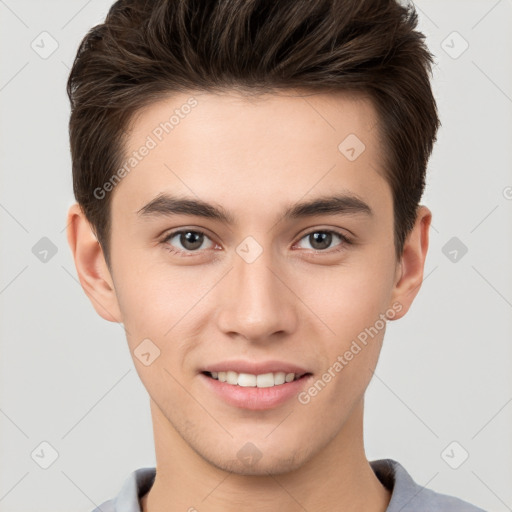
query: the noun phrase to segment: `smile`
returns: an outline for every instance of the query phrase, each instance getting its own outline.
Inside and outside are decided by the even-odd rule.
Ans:
[[[238,373],[234,371],[222,371],[218,372],[204,372],[205,374],[214,379],[235,386],[265,388],[282,385],[299,379],[306,374],[300,374],[281,372],[271,372],[262,374]]]

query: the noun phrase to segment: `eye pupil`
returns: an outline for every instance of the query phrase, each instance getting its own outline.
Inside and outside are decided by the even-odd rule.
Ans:
[[[180,238],[180,242],[185,249],[189,250],[193,250],[198,248],[202,245],[204,236],[203,234],[192,231],[182,232]]]
[[[167,236],[163,243],[172,246],[171,240],[178,237],[179,243],[182,247],[180,250],[177,246],[175,250],[169,249],[173,252],[181,253],[186,252],[192,253],[193,252],[199,253],[205,239],[206,235],[200,231],[190,230],[176,231]],[[313,231],[303,237],[303,240],[308,239],[312,249],[319,252],[326,252],[326,249],[330,249],[334,235],[342,240],[341,248],[350,243],[341,234],[328,230]]]
[[[332,241],[332,234],[327,232],[315,232],[310,234],[310,239],[312,247],[317,250],[321,250],[329,247]],[[320,247],[315,246],[319,242]]]

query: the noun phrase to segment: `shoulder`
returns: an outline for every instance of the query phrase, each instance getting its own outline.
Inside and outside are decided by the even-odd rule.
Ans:
[[[146,467],[137,469],[128,475],[116,497],[104,502],[94,509],[92,512],[140,512],[140,498],[149,491],[154,481],[156,473],[156,468],[152,467]]]
[[[435,492],[416,483],[401,464],[391,459],[380,459],[382,460],[371,461],[370,465],[382,484],[392,492],[391,499],[386,512],[442,512],[485,512],[484,510],[458,498],[448,495]]]
[[[116,512],[115,505],[115,499],[111,499],[104,502],[94,509],[92,512]]]

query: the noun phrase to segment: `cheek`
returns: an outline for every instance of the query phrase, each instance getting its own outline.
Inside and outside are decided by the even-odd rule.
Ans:
[[[330,270],[322,275],[316,273],[302,283],[301,296],[306,297],[305,302],[314,306],[313,310],[328,328],[329,338],[334,339],[333,348],[341,349],[348,342],[357,337],[360,332],[373,325],[388,308],[392,290],[392,281],[394,268],[391,261],[387,262],[382,261],[372,264],[349,265]]]
[[[183,314],[190,308],[190,304],[200,292],[192,281],[188,283],[181,272],[170,273],[169,267],[156,266],[145,260],[142,256],[138,258],[132,251],[132,256],[128,259],[119,258],[116,264],[116,294],[127,330],[143,334],[146,329],[158,338],[163,338]]]
[[[389,307],[390,288],[385,279],[377,280],[378,272],[367,272],[359,274],[355,270],[342,276],[337,280],[331,280],[329,293],[319,294],[313,303],[317,305],[320,317],[329,329],[323,340],[322,366],[317,373],[311,385],[299,399],[300,403],[309,404],[318,415],[324,414],[323,409],[327,404],[335,421],[341,421],[363,395],[370,381],[378,360],[386,327],[386,313]]]
[[[183,370],[188,354],[197,348],[199,337],[197,333],[203,329],[208,318],[206,310],[209,302],[204,300],[216,281],[204,275],[199,276],[188,268],[184,267],[178,271],[171,272],[168,267],[137,266],[134,261],[127,267],[118,266],[119,284],[116,288],[117,297],[124,321],[127,341],[136,367],[142,380],[146,383],[172,385],[172,380],[165,369],[173,375]],[[147,368],[137,354],[148,352],[159,355]]]
[[[327,390],[317,402],[318,407],[325,400],[336,404],[339,411],[347,411],[365,391],[377,363],[386,327],[385,315],[388,310],[391,295],[394,266],[392,256],[386,259],[383,257],[372,265],[361,260],[358,265],[348,265],[331,271],[322,279],[316,279],[315,295],[308,298],[308,302],[315,305],[315,311],[328,328],[324,339],[322,363],[323,367],[317,377],[321,380],[311,392],[319,394],[325,381]],[[304,283],[304,287],[311,287],[311,283]]]

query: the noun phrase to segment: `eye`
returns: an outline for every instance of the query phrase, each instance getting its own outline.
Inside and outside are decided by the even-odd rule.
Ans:
[[[176,253],[197,252],[201,249],[213,248],[214,244],[203,232],[189,229],[185,229],[183,230],[178,230],[168,234],[162,242],[165,248],[171,252]],[[209,240],[212,244],[207,247],[202,247],[205,240]],[[173,246],[171,240],[176,239],[175,243],[180,244],[182,248]]]
[[[181,229],[169,233],[161,242],[167,250],[173,253],[185,255],[192,255],[201,251],[215,247],[215,243],[203,232],[199,230],[187,229]],[[351,240],[342,233],[332,230],[320,230],[318,229],[303,236],[300,240],[306,240],[310,246],[305,248],[320,252],[328,252],[328,253],[340,251],[344,249],[346,245],[351,244]],[[331,245],[336,238],[342,242],[337,244],[334,250],[328,251]],[[205,241],[209,241],[210,245],[204,246]]]
[[[301,240],[306,240],[310,245],[310,249],[317,251],[327,252],[326,249],[328,249],[332,242],[337,238],[342,241],[340,242],[335,250],[330,252],[335,252],[343,249],[345,245],[351,244],[351,242],[348,237],[336,231],[330,230],[317,230],[312,231],[301,238]]]

